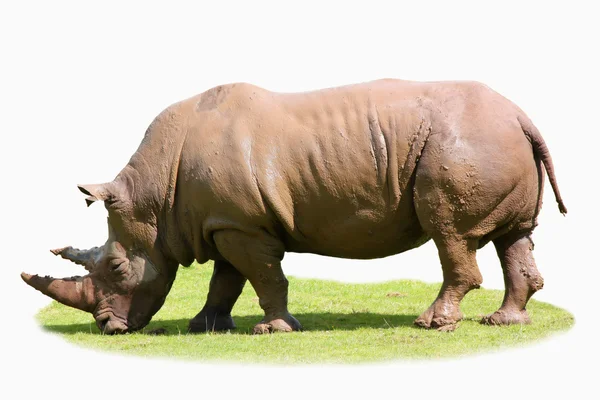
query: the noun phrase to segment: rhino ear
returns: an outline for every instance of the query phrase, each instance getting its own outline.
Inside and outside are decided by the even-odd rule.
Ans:
[[[98,200],[103,201],[107,201],[113,200],[114,196],[110,182],[104,184],[96,184],[82,185],[78,185],[78,189],[83,193],[89,196],[85,199],[88,207],[93,203]]]

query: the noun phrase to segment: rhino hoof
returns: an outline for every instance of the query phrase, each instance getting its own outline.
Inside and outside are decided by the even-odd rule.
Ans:
[[[435,303],[431,306],[414,321],[414,324],[419,327],[427,329],[435,329],[439,331],[445,331],[450,332],[455,330],[459,321],[463,320],[463,314],[459,309],[455,308],[446,314],[436,314]]]
[[[266,323],[262,321],[256,325],[253,330],[253,334],[265,334],[277,332],[283,332],[302,331],[302,326],[293,316],[289,315],[284,319],[280,318],[274,319]]]
[[[531,321],[526,310],[518,311],[499,310],[488,316],[482,317],[481,324],[488,325],[501,325],[524,324],[529,324]]]
[[[193,333],[200,333],[222,331],[226,331],[231,330],[236,328],[236,326],[231,315],[223,315],[209,316],[205,314],[199,314],[190,321],[188,328],[188,332]]]

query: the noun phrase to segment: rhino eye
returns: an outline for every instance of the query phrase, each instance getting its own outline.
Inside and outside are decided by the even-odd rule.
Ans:
[[[120,259],[113,259],[113,260],[109,262],[109,267],[111,271],[120,273],[124,272],[127,265],[126,259],[118,258]]]

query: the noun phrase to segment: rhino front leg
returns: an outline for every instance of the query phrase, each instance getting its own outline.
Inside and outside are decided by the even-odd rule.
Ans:
[[[281,263],[284,253],[284,245],[276,238],[265,232],[250,234],[235,230],[223,230],[215,233],[213,237],[220,254],[226,259],[244,276],[249,280],[259,298],[259,303],[265,314],[264,318],[254,327],[254,333],[259,334],[275,332],[287,332],[301,330],[301,325],[288,311],[287,305],[288,301],[288,282],[281,268]]]
[[[415,320],[415,325],[426,328],[435,328],[439,330],[450,331],[455,329],[458,323],[463,317],[460,307],[460,302],[469,291],[479,287],[482,282],[482,277],[476,262],[476,249],[477,245],[475,241],[456,238],[435,240],[443,270],[443,283],[437,298],[429,308]]]
[[[231,315],[231,311],[234,305],[242,291],[246,281],[245,277],[228,262],[217,260],[214,264],[213,274],[210,283],[206,302],[202,310],[189,322],[188,332],[226,331],[236,327]]]
[[[543,287],[543,279],[537,269],[532,253],[533,243],[528,235],[523,235],[516,237],[504,236],[493,241],[503,269],[505,285],[505,294],[503,302],[499,310],[483,318],[481,322],[485,324],[493,325],[526,324],[531,323],[525,307],[531,296]]]

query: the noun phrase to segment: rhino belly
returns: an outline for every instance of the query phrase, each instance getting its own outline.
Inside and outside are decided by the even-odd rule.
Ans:
[[[312,253],[341,258],[366,259],[381,258],[400,253],[418,247],[428,241],[428,237],[421,227],[415,213],[399,213],[395,215],[378,215],[372,210],[362,210],[352,215],[340,215],[331,210],[320,213],[319,218],[297,224],[298,232],[285,235],[286,251]]]

